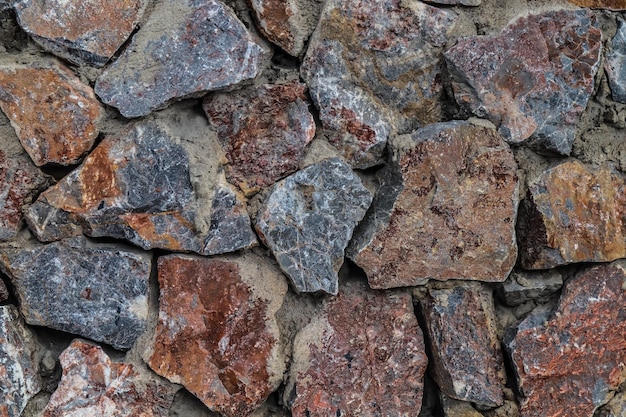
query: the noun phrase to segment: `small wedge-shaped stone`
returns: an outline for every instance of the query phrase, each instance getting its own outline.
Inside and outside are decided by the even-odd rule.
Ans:
[[[0,389],[0,417],[20,417],[29,400],[41,390],[42,383],[39,374],[39,360],[34,335],[26,326],[17,309],[13,306],[0,306],[0,374],[1,378]]]
[[[108,0],[104,2],[97,0],[47,0],[43,2],[35,0],[17,0],[14,5],[19,24],[38,43],[45,49],[77,64],[86,64],[102,67],[127,39],[135,28],[147,4],[147,0]]]
[[[596,409],[608,401],[613,393],[626,379],[626,319],[626,262],[621,260],[587,269],[568,281],[555,311],[541,307],[534,311],[520,323],[508,329],[503,342],[510,355],[522,396],[521,400],[521,417],[559,417],[563,416],[592,417]]]
[[[103,72],[96,82],[95,91],[103,102],[117,108],[123,116],[130,118],[144,116],[157,109],[167,106],[170,102],[190,97],[199,97],[210,91],[220,90],[255,78],[264,65],[268,52],[237,18],[232,10],[218,0],[165,0],[157,3],[148,20],[119,58]]]
[[[520,18],[505,28],[499,35],[487,36],[476,36],[464,39],[445,53],[455,98],[458,103],[480,117],[486,117],[499,127],[499,132],[510,143],[528,142],[530,146],[566,155],[570,153],[575,136],[577,124],[594,90],[594,78],[599,66],[602,43],[600,26],[595,16],[590,10],[561,10]]]
[[[468,122],[454,121],[431,125],[412,134],[398,137],[390,143],[392,158],[380,176],[381,184],[371,209],[356,232],[347,255],[364,270],[372,288],[388,288],[417,285],[425,279],[447,280],[452,279],[477,280],[495,282],[504,281],[515,263],[517,254],[514,228],[517,211],[517,167],[512,152],[495,130],[472,125]]]
[[[569,2],[581,7],[587,7],[597,9],[620,10],[626,10],[626,0],[568,0]]]
[[[436,8],[415,0],[329,0],[325,4],[318,26],[311,40],[301,69],[302,76],[308,85],[313,102],[320,111],[320,118],[330,142],[339,149],[354,167],[367,168],[384,162],[384,151],[388,137],[397,133],[407,133],[419,126],[440,120],[442,116],[442,52],[457,15],[452,12]]]
[[[500,292],[507,305],[512,306],[517,306],[532,300],[539,301],[545,301],[553,294],[561,288],[563,284],[563,277],[562,273],[554,269],[544,271],[536,271],[514,270],[509,276],[506,281],[501,284],[500,288]]]
[[[358,416],[416,416],[421,408],[423,389],[423,378],[428,363],[422,332],[417,323],[410,294],[402,291],[370,291],[364,282],[351,282],[342,287],[336,297],[327,298],[309,324],[298,333],[294,342],[294,351],[284,396],[285,403],[289,406],[294,417]]]
[[[63,371],[60,383],[43,412],[42,417],[71,417],[104,416],[127,417],[168,417],[173,395],[170,387],[149,379],[139,373],[132,364],[113,362],[100,347],[76,338],[60,356],[60,361]]]
[[[97,122],[102,112],[101,106],[90,87],[82,83],[68,68],[52,61],[35,63],[27,66],[0,66],[0,107],[10,120],[23,147],[38,167],[49,163],[64,165],[76,164],[91,149],[98,134]]]
[[[548,269],[560,265],[578,262],[607,262],[626,256],[626,176],[607,163],[599,167],[588,166],[576,160],[571,160],[560,164],[548,170],[529,188],[527,197],[522,201],[517,229],[521,266],[526,269]]]
[[[626,103],[626,22],[622,19],[618,19],[618,29],[610,44],[610,47],[605,56],[605,68],[613,99],[622,103]]]
[[[372,200],[370,192],[364,187],[359,178],[346,163],[337,158],[331,158],[310,166],[292,175],[274,186],[257,217],[256,229],[264,243],[271,249],[282,270],[286,273],[298,292],[311,292],[322,291],[332,294],[337,294],[338,286],[338,272],[344,261],[344,252],[351,238],[354,228],[363,217]]]
[[[118,349],[129,349],[145,329],[148,312],[149,279],[151,268],[151,255],[117,245],[91,243],[84,236],[44,245],[34,242],[20,242],[21,247],[4,245],[0,250],[0,270],[8,275],[16,291],[21,312],[28,324],[48,327],[76,334],[109,344]]]
[[[281,355],[283,349],[275,316],[288,289],[285,279],[278,269],[266,259],[250,253],[237,257],[203,258],[172,254],[158,259],[158,276],[160,287],[159,319],[153,344],[146,354],[148,364],[157,373],[175,383],[181,384],[211,409],[229,417],[245,417],[254,411],[281,383],[286,361]]]

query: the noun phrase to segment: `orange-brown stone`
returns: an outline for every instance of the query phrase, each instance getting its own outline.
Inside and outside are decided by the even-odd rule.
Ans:
[[[599,9],[618,10],[626,10],[626,0],[568,0],[569,2],[581,7],[586,7]]]

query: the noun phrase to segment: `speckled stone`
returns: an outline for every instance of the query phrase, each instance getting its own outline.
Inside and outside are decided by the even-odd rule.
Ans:
[[[76,334],[109,344],[118,349],[129,349],[145,329],[148,312],[149,279],[151,268],[151,255],[146,253],[115,245],[92,243],[85,238],[81,237],[43,245],[32,242],[20,248],[6,245],[0,249],[0,270],[9,276],[19,300],[20,311],[28,324],[47,327]]]
[[[119,58],[102,73],[96,82],[95,91],[103,102],[117,108],[123,116],[130,118],[144,116],[157,109],[167,106],[170,102],[191,97],[199,97],[210,91],[224,89],[255,78],[261,70],[269,56],[268,52],[237,18],[232,10],[217,0],[165,0],[157,3],[148,20]]]
[[[596,9],[621,10],[626,10],[626,0],[567,0],[571,3],[581,7],[587,7]]]
[[[562,287],[563,283],[563,277],[562,273],[554,269],[542,271],[527,271],[521,270],[514,270],[509,276],[506,281],[500,285],[499,291],[506,304],[510,306],[517,306],[522,304],[531,300],[541,301],[545,301]]]
[[[618,29],[610,44],[605,56],[605,64],[604,66],[611,91],[614,100],[622,103],[626,103],[626,22],[622,19],[618,19]],[[626,0],[624,4],[626,10]]]
[[[354,238],[348,251],[348,256],[363,269],[372,288],[387,288],[418,285],[426,279],[446,280],[457,279],[497,282],[504,281],[515,264],[517,253],[514,229],[518,203],[517,190],[518,185],[517,168],[512,152],[495,130],[477,126],[461,120],[430,125],[411,134],[397,137],[390,144],[392,158],[380,175],[380,186],[370,211],[354,234]]]
[[[337,158],[331,158],[310,166],[277,183],[265,201],[256,219],[256,229],[264,243],[271,249],[281,268],[287,275],[298,292],[310,292],[323,291],[335,295],[338,290],[338,272],[344,261],[344,252],[351,238],[354,228],[363,217],[372,200],[371,194],[362,184],[360,179],[345,162]]]
[[[599,66],[602,43],[600,26],[595,16],[590,10],[559,10],[520,18],[509,25],[498,35],[469,37],[459,42],[445,53],[455,98],[458,103],[480,117],[486,117],[499,127],[499,132],[510,143],[525,142],[532,147],[566,155],[570,153],[576,132],[576,126],[594,90],[594,78]]]

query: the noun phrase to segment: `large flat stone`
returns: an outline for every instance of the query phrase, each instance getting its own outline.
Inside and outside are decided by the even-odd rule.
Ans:
[[[559,10],[520,18],[510,24],[498,35],[469,37],[459,42],[445,53],[455,98],[458,103],[480,117],[486,117],[498,126],[501,134],[510,143],[525,142],[534,147],[566,155],[570,153],[575,136],[577,124],[594,90],[594,78],[599,66],[602,43],[600,27],[595,15],[590,10]]]
[[[610,44],[605,56],[605,64],[604,66],[611,91],[614,100],[626,104],[626,22],[622,19],[618,19],[618,29]],[[626,2],[624,4],[626,10]]]
[[[431,125],[412,134],[398,137],[390,143],[392,158],[379,176],[381,184],[371,209],[355,233],[347,255],[367,273],[369,284],[374,288],[387,288],[417,285],[428,279],[444,280],[455,279],[503,282],[515,264],[517,252],[514,227],[517,211],[517,167],[512,152],[495,130],[472,125],[468,122],[454,121]]]

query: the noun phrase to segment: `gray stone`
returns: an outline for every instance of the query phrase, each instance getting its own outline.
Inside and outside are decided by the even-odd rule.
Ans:
[[[9,296],[9,293],[5,283],[1,278],[0,280],[0,303],[1,303],[7,300]]]
[[[605,57],[605,63],[604,67],[606,71],[608,80],[612,95],[614,100],[622,103],[626,103],[626,21],[618,17],[618,28],[616,33],[611,42]]]
[[[309,292],[324,291],[331,294],[337,294],[338,278],[337,274],[344,260],[344,251],[351,238],[354,227],[363,217],[373,197],[346,163],[337,158],[331,158],[315,164],[288,177],[275,185],[258,215],[256,225],[256,229],[264,243],[271,249],[281,268],[291,280],[296,290],[300,292]]]
[[[425,0],[426,3],[429,3],[445,5],[454,5],[473,6],[477,6],[481,5],[482,1],[480,0]]]
[[[544,301],[562,287],[563,283],[563,276],[558,270],[534,271],[514,270],[507,279],[499,288],[500,293],[508,306],[518,306],[528,301],[533,300]]]

